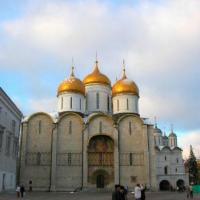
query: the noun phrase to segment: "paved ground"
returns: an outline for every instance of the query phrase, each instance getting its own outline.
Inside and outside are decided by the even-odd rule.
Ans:
[[[68,193],[60,193],[62,192],[56,193],[35,192],[31,193],[27,193],[25,197],[24,196],[24,200],[111,200],[111,193],[105,192],[95,193],[97,192],[81,192],[72,194]],[[146,196],[147,196],[146,200],[187,200],[186,195],[185,193],[167,192],[158,192],[156,193],[147,193]],[[13,193],[1,194],[0,192],[0,200],[15,200],[17,199],[15,194]],[[129,194],[128,200],[134,200],[134,198],[132,194]],[[199,197],[195,197],[192,199],[196,200],[200,200],[200,196]]]

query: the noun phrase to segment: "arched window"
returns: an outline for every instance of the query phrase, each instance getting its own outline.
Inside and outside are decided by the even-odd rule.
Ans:
[[[168,167],[166,165],[164,168],[164,174],[167,175],[168,173]]]
[[[131,152],[129,155],[129,163],[131,167],[133,164],[133,157]]]
[[[96,108],[99,109],[99,93],[96,93]]]
[[[129,123],[129,132],[130,136],[132,132],[132,125],[130,121]]]
[[[99,124],[99,133],[102,133],[102,121],[100,121]]]
[[[71,110],[73,105],[72,104],[72,97],[70,97],[70,108]]]
[[[41,134],[42,125],[41,120],[39,120],[38,125],[38,133]]]
[[[61,109],[63,109],[63,97],[61,97]]]
[[[72,121],[69,121],[69,134],[72,134]]]
[[[165,162],[167,160],[167,156],[165,154]]]
[[[119,100],[117,98],[117,111],[119,111]]]
[[[129,110],[129,101],[127,97],[126,102],[127,106],[127,110]]]

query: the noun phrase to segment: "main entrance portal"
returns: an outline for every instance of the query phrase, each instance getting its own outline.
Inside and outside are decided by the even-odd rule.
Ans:
[[[103,135],[99,135],[91,138],[89,143],[88,150],[88,168],[89,182],[90,184],[95,186],[98,188],[103,188],[110,184],[114,182],[114,143],[112,139],[108,136]]]

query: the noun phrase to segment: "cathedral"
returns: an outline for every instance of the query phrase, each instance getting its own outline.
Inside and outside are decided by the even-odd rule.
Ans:
[[[127,78],[124,65],[122,77],[113,86],[107,76],[103,74],[100,70],[98,61],[96,61],[93,72],[85,77],[82,81],[75,76],[73,66],[69,78],[64,80],[58,87],[57,94],[57,113],[50,113],[38,112],[24,118],[22,123],[19,168],[19,182],[27,188],[31,185],[34,191],[69,191],[82,189],[89,190],[98,188],[107,189],[113,188],[115,184],[121,184],[132,188],[138,183],[144,184],[148,188],[152,190],[168,190],[172,188],[180,187],[188,184],[188,177],[185,172],[182,155],[182,151],[177,145],[177,136],[172,130],[167,137],[157,126],[148,123],[140,116],[138,108],[139,94],[139,89],[135,82]]]

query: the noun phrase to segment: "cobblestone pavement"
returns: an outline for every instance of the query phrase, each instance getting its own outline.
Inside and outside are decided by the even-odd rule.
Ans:
[[[40,192],[34,192],[32,193],[27,193],[25,197],[22,199],[27,200],[111,200],[111,193],[107,192],[98,192],[100,193],[94,192],[86,192],[72,193],[74,194],[68,193],[64,193],[60,192],[56,193]],[[186,195],[185,193],[167,192],[158,192],[156,193],[147,193],[146,196],[147,196],[146,200],[187,200]],[[13,193],[9,193],[1,194],[0,192],[0,200],[15,200],[17,199],[15,194]],[[134,198],[132,194],[129,194],[128,200],[134,200]],[[200,196],[198,197],[194,197],[193,200],[200,200]]]

